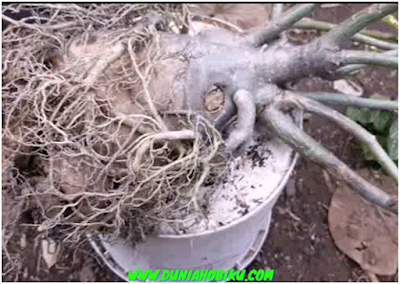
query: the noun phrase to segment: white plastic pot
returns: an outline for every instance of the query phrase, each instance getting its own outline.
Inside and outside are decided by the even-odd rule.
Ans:
[[[244,216],[226,225],[214,230],[209,230],[199,233],[179,235],[162,235],[147,237],[146,242],[131,246],[127,245],[122,239],[111,245],[98,238],[89,238],[93,247],[109,267],[113,271],[128,282],[128,272],[138,270],[144,271],[148,269],[153,270],[198,270],[207,269],[224,270],[235,269],[239,270],[243,269],[254,259],[265,240],[270,224],[272,209],[282,190],[285,186],[296,163],[297,155],[291,153],[291,159],[282,175],[279,185],[273,191],[261,204]],[[301,127],[302,116],[298,114],[297,122]],[[289,155],[285,153],[273,153],[278,159],[280,154]],[[293,152],[288,148],[284,148],[288,151]]]

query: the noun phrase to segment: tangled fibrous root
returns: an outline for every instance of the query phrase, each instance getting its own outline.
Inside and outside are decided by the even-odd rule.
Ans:
[[[105,66],[99,65],[97,71],[80,78],[69,68],[59,66],[70,38],[94,31],[102,34],[114,29],[140,24],[140,20],[151,11],[166,15],[180,26],[184,26],[185,5],[133,4],[129,5],[99,4],[67,5],[61,4],[10,4],[2,7],[4,15],[25,9],[32,13],[30,17],[11,24],[3,32],[2,58],[3,70],[3,163],[9,165],[3,169],[3,194],[7,194],[20,205],[19,213],[36,211],[32,225],[49,235],[56,235],[64,241],[76,242],[88,232],[101,232],[124,236],[134,240],[143,237],[161,222],[180,223],[201,217],[200,185],[211,177],[220,174],[219,166],[224,161],[218,151],[222,140],[218,132],[204,119],[191,113],[169,113],[169,121],[178,121],[171,127],[154,109],[148,84],[155,58],[145,57],[145,62],[133,62],[133,68],[125,69],[123,65],[111,78],[101,75]],[[134,89],[144,97],[144,103],[136,102],[135,106],[143,111],[128,114],[116,111],[112,100],[107,96],[108,91]],[[151,31],[142,30],[138,32],[131,31],[129,36],[145,49]],[[131,59],[133,51],[129,53],[123,61]],[[9,239],[8,235],[3,234],[3,245],[4,238]]]

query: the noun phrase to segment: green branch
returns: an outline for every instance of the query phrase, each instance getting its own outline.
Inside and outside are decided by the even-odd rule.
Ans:
[[[335,74],[341,76],[345,76],[353,74],[358,71],[364,68],[368,67],[368,65],[362,64],[351,64],[353,65],[349,65],[341,67],[339,69],[335,71]],[[394,50],[393,50],[382,53],[382,55],[394,57],[392,56],[398,56],[398,50],[396,49]]]
[[[340,56],[340,60],[341,64],[345,65],[354,64],[365,64],[374,65],[393,68],[398,69],[398,58],[393,56],[388,56],[388,55],[370,52],[360,51],[341,51]]]
[[[301,93],[302,96],[324,103],[333,105],[348,106],[373,109],[379,110],[398,111],[398,101],[379,100],[375,99],[361,98],[349,95],[336,93],[320,93],[316,92],[314,93]]]
[[[250,42],[253,46],[258,47],[267,42],[275,38],[283,31],[291,27],[295,23],[307,15],[313,12],[315,8],[315,4],[300,4],[302,5],[297,5],[291,9],[286,12],[281,18],[273,22],[271,27],[265,29],[254,31],[250,33],[245,35],[245,41]]]
[[[293,26],[293,28],[306,29],[316,29],[322,31],[328,31],[336,27],[338,25],[330,23],[321,21],[319,21],[309,18],[304,18],[301,20]],[[359,33],[370,37],[386,41],[395,41],[397,40],[397,36],[396,34],[388,33],[383,32],[374,30],[368,30],[364,29],[359,32]]]
[[[376,31],[362,31],[356,34],[352,38],[353,40],[383,49],[397,49],[398,45],[395,43],[385,41],[374,38],[372,35],[375,35]],[[314,29],[322,31],[328,31],[336,27],[337,25],[329,23],[306,18],[298,22],[299,23],[294,24],[293,28],[304,29]],[[385,33],[387,39],[390,35],[390,40],[397,37],[394,35],[388,34],[388,37]]]
[[[339,44],[349,39],[356,34],[365,28],[369,24],[378,21],[388,15],[398,10],[397,4],[375,4],[368,7],[360,11],[344,22],[338,25],[322,37],[321,40],[328,42],[332,44]]]
[[[302,131],[298,126],[293,123],[291,119],[273,106],[266,108],[264,115],[264,119],[268,129],[274,132],[280,139],[302,155],[323,167],[334,177],[347,183],[349,186],[366,199],[397,214],[398,211],[396,198],[389,195],[372,184],[371,184],[358,175],[345,164],[329,151],[323,147],[311,137]]]
[[[313,100],[294,94],[289,91],[285,91],[284,96],[277,97],[276,104],[282,103],[283,105],[300,106],[307,111],[327,118],[334,122],[347,131],[355,136],[360,142],[365,144],[371,152],[377,161],[387,173],[397,181],[398,181],[398,169],[396,165],[378,142],[375,136],[370,133],[361,126],[352,120],[338,112],[323,105]]]

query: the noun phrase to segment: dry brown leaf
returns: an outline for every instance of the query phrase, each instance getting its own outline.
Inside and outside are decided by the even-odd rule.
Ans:
[[[336,245],[342,252],[355,261],[365,270],[380,275],[392,275],[396,273],[398,260],[397,226],[398,226],[397,218],[394,214],[387,212],[368,202],[346,186],[341,188],[337,188],[332,198],[329,211],[329,229]],[[378,176],[368,169],[363,169],[356,172],[364,178],[375,184],[390,194],[397,194],[396,185],[389,177],[382,175]]]

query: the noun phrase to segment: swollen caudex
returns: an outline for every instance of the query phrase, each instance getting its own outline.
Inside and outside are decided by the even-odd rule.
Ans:
[[[187,101],[188,83],[187,72],[190,63],[185,58],[185,49],[177,53],[169,53],[161,46],[157,46],[158,35],[144,48],[135,43],[134,37],[125,36],[121,33],[114,32],[115,39],[109,34],[87,36],[85,41],[81,39],[74,39],[70,45],[69,49],[60,66],[60,70],[66,69],[71,70],[90,87],[96,83],[99,87],[95,88],[95,98],[105,98],[110,104],[112,112],[118,116],[124,116],[125,120],[118,131],[126,136],[131,128],[136,128],[137,134],[127,140],[122,139],[122,134],[117,135],[123,149],[116,150],[120,160],[126,154],[129,173],[143,174],[143,168],[151,165],[168,167],[175,162],[178,167],[190,165],[183,161],[187,159],[200,161],[200,173],[197,183],[190,183],[183,178],[174,180],[192,186],[192,191],[178,191],[189,197],[189,203],[182,200],[174,200],[175,206],[167,205],[171,208],[180,208],[164,212],[164,216],[155,216],[155,220],[164,221],[157,226],[161,232],[178,232],[199,231],[231,222],[243,215],[243,210],[252,210],[281,182],[282,172],[286,171],[291,158],[289,149],[285,147],[276,151],[288,154],[281,158],[279,168],[269,148],[274,149],[278,144],[265,145],[246,140],[252,138],[256,113],[255,104],[244,104],[244,109],[239,109],[238,123],[228,128],[230,135],[225,143],[228,150],[234,150],[241,146],[241,152],[245,153],[248,146],[265,148],[262,159],[269,162],[255,166],[269,176],[269,185],[267,189],[262,179],[257,179],[258,172],[254,170],[254,166],[246,166],[245,163],[258,163],[247,156],[240,158],[230,165],[229,180],[220,179],[212,182],[213,186],[201,186],[206,181],[210,185],[209,173],[215,171],[211,162],[217,158],[217,150],[222,145],[218,133],[206,127],[212,125],[233,103],[239,106],[246,102],[254,100],[251,93],[240,89],[229,97],[225,93],[230,86],[219,85],[222,81],[217,78],[213,78],[217,83],[199,99],[203,105],[196,105]],[[149,200],[142,196],[141,187],[145,187],[159,176],[164,176],[162,167],[158,172],[145,178],[134,191],[136,196],[128,196],[134,201],[129,204],[136,208],[144,207]],[[207,145],[211,150],[206,151],[198,149],[200,145],[193,145],[193,150],[185,155],[179,147],[182,139],[198,143],[204,133],[208,138]],[[157,160],[157,155],[167,153],[172,145],[179,153],[180,160],[170,159],[165,165],[161,160]],[[143,120],[140,116],[150,115],[152,127],[142,125]],[[210,216],[206,226],[197,215],[199,212]],[[152,112],[152,108],[165,115],[160,123]],[[101,173],[115,172],[117,163],[114,159],[114,166],[102,170]],[[164,144],[161,148],[164,152],[151,151],[155,143]],[[210,121],[197,115],[190,114],[193,110],[207,115]],[[118,88],[118,84],[110,85],[113,81],[126,84],[124,89]],[[182,221],[176,224],[168,222],[168,218]],[[240,185],[242,192],[237,192],[236,184]],[[132,150],[125,149],[127,141]],[[195,165],[188,171],[194,173]],[[220,193],[221,189],[225,193],[222,199]],[[156,193],[162,186],[157,184]],[[182,129],[182,124],[191,130]],[[179,142],[175,145],[170,143],[175,140]],[[221,177],[221,173],[216,172],[217,176]],[[191,213],[190,207],[196,209]],[[246,141],[245,145],[240,144]]]
[[[66,226],[66,239],[76,239],[87,231],[105,230],[116,235],[124,232],[138,236],[138,232],[147,232],[161,222],[171,223],[203,218],[212,191],[218,191],[218,186],[213,190],[202,187],[204,183],[211,184],[224,177],[225,159],[221,152],[223,142],[219,131],[234,113],[233,100],[243,101],[234,84],[229,69],[237,73],[244,67],[243,63],[212,66],[213,53],[222,54],[230,49],[229,43],[236,39],[225,34],[225,42],[208,34],[199,39],[154,32],[152,28],[142,26],[141,30],[121,29],[76,33],[70,39],[61,30],[48,38],[61,45],[44,56],[34,58],[35,48],[31,48],[32,56],[16,57],[8,63],[17,67],[23,65],[47,64],[50,68],[28,70],[20,76],[25,80],[18,86],[20,93],[11,92],[6,99],[7,118],[5,141],[10,140],[25,145],[35,152],[32,163],[42,168],[42,173],[35,173],[35,182],[29,183],[30,193],[20,193],[33,205],[43,209],[37,223],[42,229],[57,230],[58,226]],[[241,137],[239,141],[228,141],[232,148],[238,147],[246,138],[234,125],[227,128],[231,138]],[[28,39],[24,38],[16,39],[10,34],[13,43],[3,45],[3,49],[10,49],[17,54]],[[251,136],[255,112],[250,117],[238,120],[238,124],[246,130],[245,136]],[[11,129],[10,119],[20,119],[22,129],[30,129],[23,134],[18,127]],[[42,42],[46,43],[49,39],[39,31],[33,29],[28,31],[28,36],[43,37]],[[6,71],[5,84],[12,91],[13,75]],[[16,95],[23,103],[23,111],[11,103]],[[241,50],[235,43],[233,56]],[[251,84],[252,80],[247,80],[246,84]],[[252,123],[246,127],[245,121]]]

